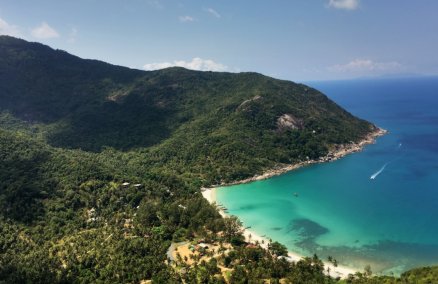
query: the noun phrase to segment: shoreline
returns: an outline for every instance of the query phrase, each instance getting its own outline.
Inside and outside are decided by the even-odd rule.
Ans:
[[[335,266],[331,263],[323,261],[325,270],[324,269],[324,273],[328,273],[326,270],[328,266],[330,269],[330,276],[335,277],[339,277],[343,279],[347,278],[349,274],[354,274],[360,270],[349,267],[340,265]],[[263,249],[268,249],[269,239],[261,236],[254,232],[249,229],[242,226],[241,229],[246,242],[254,244],[258,243]],[[203,197],[211,204],[216,204],[216,192],[217,188],[205,188],[202,192]],[[293,262],[297,262],[306,256],[288,250],[288,255],[287,260]],[[219,208],[219,213],[223,218],[229,216],[223,210]]]
[[[309,165],[319,163],[335,161],[349,154],[361,151],[366,145],[374,144],[376,139],[377,138],[386,134],[388,131],[377,127],[376,130],[366,136],[364,139],[357,143],[352,143],[339,146],[332,150],[325,156],[317,160],[311,160],[269,170],[260,175],[226,184],[215,185],[209,188],[201,188],[202,196],[211,204],[216,204],[216,191],[218,187],[242,184],[270,178]],[[330,267],[330,276],[334,277],[347,278],[349,274],[354,274],[361,270],[345,266],[339,265],[335,268],[333,264],[323,261],[325,268]],[[243,235],[247,243],[259,243],[261,247],[267,249],[269,240],[242,226]],[[294,262],[301,260],[304,256],[294,252],[288,251],[288,255],[287,260]],[[218,208],[219,214],[223,217],[229,216],[220,208]]]
[[[384,135],[388,133],[388,131],[384,129],[377,127],[374,131],[370,133],[363,139],[357,143],[352,143],[340,145],[336,146],[336,148],[329,151],[327,155],[316,160],[310,160],[282,166],[277,166],[276,168],[272,169],[266,171],[262,174],[241,180],[228,183],[223,183],[211,186],[210,188],[215,188],[225,186],[229,186],[233,185],[244,184],[252,182],[266,179],[283,174],[290,171],[298,169],[305,166],[320,163],[330,162],[335,161],[349,154],[350,154],[362,151],[365,146],[370,144],[374,144],[377,138]],[[201,188],[202,190],[206,188]]]

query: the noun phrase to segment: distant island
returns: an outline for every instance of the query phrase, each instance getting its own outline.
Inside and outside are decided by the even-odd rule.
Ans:
[[[371,123],[353,116],[317,90],[305,85],[272,78],[256,73],[223,73],[194,71],[181,68],[170,68],[148,72],[80,58],[63,51],[8,36],[0,37],[0,282],[11,283],[149,283],[229,283],[275,281],[322,283],[336,283],[337,279],[329,276],[323,263],[317,256],[287,262],[287,249],[277,241],[264,245],[245,241],[239,220],[233,217],[221,217],[218,209],[203,198],[200,188],[272,176],[304,164],[332,160],[359,149],[384,132]],[[348,276],[352,284],[394,279],[386,276],[373,278],[370,270]],[[419,270],[405,273],[401,278],[421,274]],[[172,250],[180,247],[181,253]]]

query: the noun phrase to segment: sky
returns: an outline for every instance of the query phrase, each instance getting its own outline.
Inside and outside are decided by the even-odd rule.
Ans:
[[[232,0],[195,0],[191,1],[151,0],[77,0],[73,1],[53,0],[0,0],[0,33],[46,44],[56,49],[61,49],[83,58],[95,59],[132,68],[150,70],[174,66],[182,66],[190,69],[235,72],[254,71],[273,77],[295,81],[330,80],[372,77],[418,75],[438,75],[438,0]]]

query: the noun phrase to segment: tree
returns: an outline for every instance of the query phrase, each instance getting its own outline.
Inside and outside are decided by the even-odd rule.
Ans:
[[[288,252],[286,246],[276,241],[268,244],[268,249],[271,253],[272,255],[281,256],[287,256]]]
[[[235,267],[231,275],[230,279],[230,283],[248,283],[248,274],[243,266],[239,265]]]
[[[225,237],[227,241],[231,242],[232,239],[237,237],[241,237],[242,233],[242,224],[240,220],[235,216],[231,216],[229,217],[225,217],[224,220],[224,237]]]
[[[372,274],[371,266],[370,265],[366,265],[364,269],[364,274],[368,277],[370,277]]]

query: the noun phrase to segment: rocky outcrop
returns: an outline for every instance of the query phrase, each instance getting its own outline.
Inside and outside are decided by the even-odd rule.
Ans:
[[[244,101],[237,107],[237,111],[244,110],[246,110],[250,104],[251,102],[255,102],[260,100],[263,98],[259,95],[257,95],[252,98]]]
[[[353,142],[345,144],[339,145],[331,150],[324,156],[317,159],[311,159],[293,164],[288,165],[282,164],[278,165],[272,169],[268,170],[262,174],[258,175],[242,180],[227,183],[223,182],[219,184],[210,186],[210,188],[241,184],[247,183],[255,181],[267,179],[272,177],[277,176],[290,171],[306,166],[319,163],[330,162],[337,160],[349,154],[361,151],[365,146],[371,144],[375,143],[375,139],[388,133],[388,131],[384,129],[374,126],[373,128],[374,130],[367,135],[360,141],[356,143]],[[208,190],[208,188],[204,188],[203,190]]]
[[[304,124],[302,119],[299,119],[290,114],[282,114],[277,120],[277,127],[279,131],[292,130],[302,129],[304,128]]]

